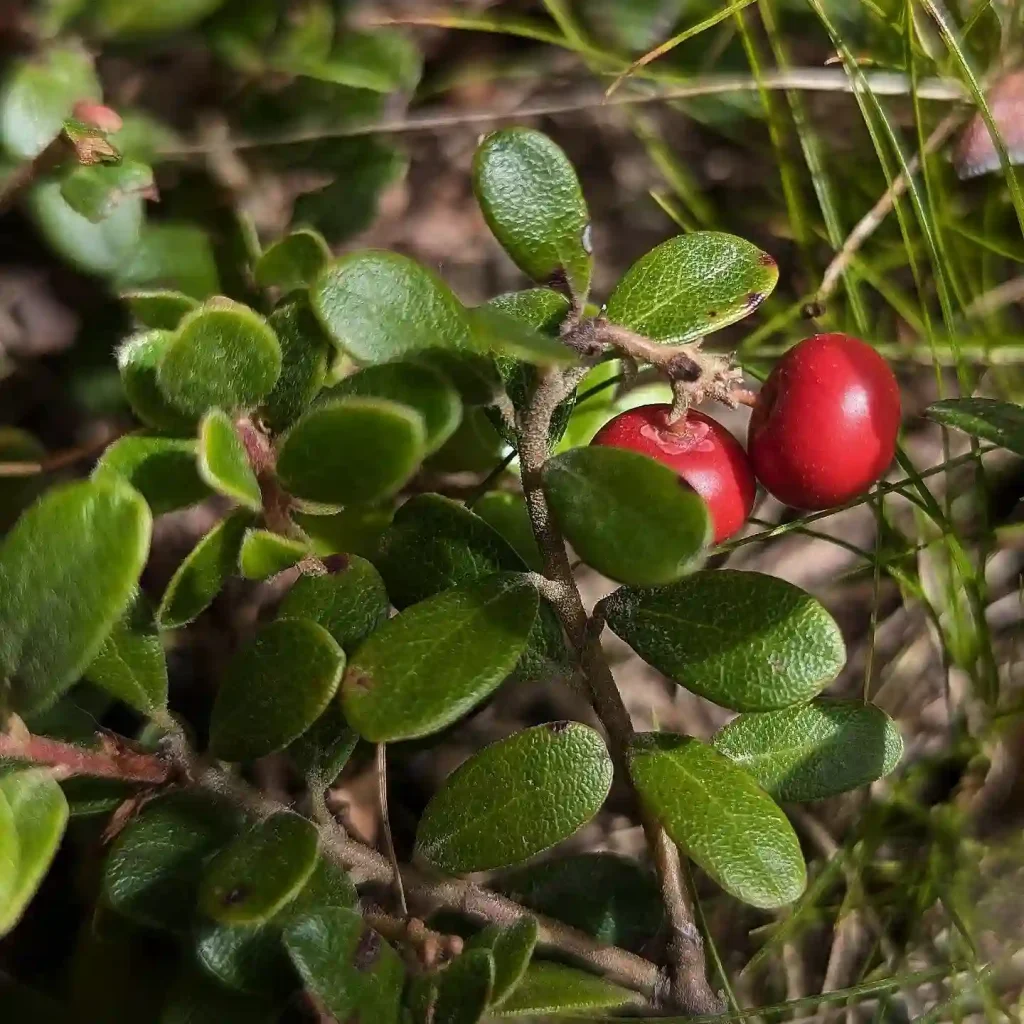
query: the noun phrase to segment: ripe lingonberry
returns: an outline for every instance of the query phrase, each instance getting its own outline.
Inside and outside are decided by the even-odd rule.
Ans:
[[[783,356],[764,383],[753,410],[748,433],[748,451],[757,478],[770,493],[787,505],[806,510],[819,510],[841,504],[865,492],[886,470],[893,459],[901,415],[898,384],[888,364],[871,346],[847,334],[831,333],[806,338]]]
[[[714,529],[714,541],[718,543],[736,533],[743,525],[752,509],[756,491],[754,475],[742,446],[720,423],[702,413],[690,410],[683,421],[669,424],[670,405],[654,404],[628,410],[608,422],[593,439],[592,444],[624,448],[652,457],[675,471],[707,504]]]

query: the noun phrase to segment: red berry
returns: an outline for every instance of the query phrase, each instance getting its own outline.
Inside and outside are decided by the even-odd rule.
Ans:
[[[798,509],[817,510],[839,505],[865,492],[888,468],[893,458],[901,417],[899,388],[889,365],[870,345],[842,333],[816,335],[799,343],[782,357],[767,379],[758,396],[749,425],[748,449],[754,472],[765,488],[779,500]]]
[[[670,425],[668,421],[671,405],[655,404],[632,409],[620,414],[604,426],[593,439],[592,444],[624,448],[652,457],[675,471],[707,504],[714,529],[714,539],[717,544],[736,533],[743,525],[752,510],[756,491],[754,475],[742,446],[720,423],[702,413],[691,410],[683,421]]]

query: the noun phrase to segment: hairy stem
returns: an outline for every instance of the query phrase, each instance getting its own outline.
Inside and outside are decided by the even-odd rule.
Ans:
[[[546,582],[542,590],[554,606],[577,657],[578,665],[593,705],[608,734],[612,754],[625,778],[629,779],[628,750],[634,734],[632,722],[599,643],[604,620],[588,617],[572,572],[563,539],[552,517],[543,488],[543,468],[547,459],[550,424],[554,410],[578,382],[584,371],[578,369],[562,374],[552,370],[540,379],[529,407],[518,419],[518,446],[524,492],[536,540],[543,557]],[[653,863],[657,871],[671,932],[669,986],[670,1001],[679,1009],[690,1014],[717,1013],[723,1008],[707,982],[702,941],[694,920],[691,897],[680,869],[679,853],[659,825],[640,809],[641,817]],[[665,1002],[663,989],[656,995]]]

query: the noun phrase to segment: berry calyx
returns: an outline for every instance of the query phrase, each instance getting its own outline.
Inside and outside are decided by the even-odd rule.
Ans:
[[[786,353],[772,371],[758,395],[749,424],[748,451],[755,474],[764,487],[779,500],[797,509],[820,510],[839,505],[861,494],[885,473],[893,459],[901,417],[898,383],[886,361],[867,343],[841,332],[808,337]]]
[[[717,420],[691,409],[682,420],[670,424],[671,405],[653,404],[629,410],[615,417],[600,430],[591,443],[628,449],[653,458],[675,471],[707,504],[714,529],[714,541],[719,543],[739,531],[751,512],[756,492],[754,474],[741,444]]]

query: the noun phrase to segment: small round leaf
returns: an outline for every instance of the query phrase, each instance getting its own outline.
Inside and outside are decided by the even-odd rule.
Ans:
[[[262,496],[260,487],[243,445],[229,416],[219,409],[209,409],[200,423],[198,450],[198,467],[200,475],[210,488],[255,512],[262,511]]]
[[[77,165],[61,178],[61,194],[71,209],[94,224],[101,222],[110,216],[122,202],[133,196],[150,197],[155,189],[152,167],[135,161],[124,161],[114,164]]]
[[[268,318],[268,322],[277,335],[282,351],[282,368],[277,383],[263,405],[262,414],[273,431],[284,430],[306,411],[324,384],[331,359],[336,351],[312,311],[306,296],[302,294],[293,297],[275,309]]]
[[[467,950],[448,965],[437,977],[437,990],[431,1020],[433,1024],[479,1024],[491,1001],[495,970],[495,963],[490,950],[481,948]]]
[[[522,980],[538,941],[539,926],[535,917],[525,915],[509,927],[501,928],[496,925],[489,925],[470,939],[467,944],[467,949],[483,948],[489,951],[494,961],[494,979],[491,995],[491,1002],[498,1003],[510,993]]]
[[[314,281],[330,258],[332,253],[322,235],[310,228],[301,228],[270,245],[263,253],[254,268],[254,278],[259,287],[276,287],[288,291],[307,287]]]
[[[176,438],[142,432],[138,432],[121,438],[107,448],[94,469],[93,479],[101,479],[112,475],[128,483],[143,496],[155,516],[198,503],[210,496],[210,490],[198,474],[196,464],[197,443],[192,439]]]
[[[121,297],[128,305],[134,317],[143,327],[171,332],[177,328],[184,316],[197,308],[199,304],[196,299],[179,291],[167,290],[137,290],[123,293]],[[155,362],[153,368],[155,373]]]
[[[593,729],[576,722],[557,722],[531,728],[482,749],[456,770],[429,803],[417,829],[416,850],[423,858],[447,873],[458,874],[504,867],[521,862],[571,836],[598,812],[609,792],[614,769],[604,741]]]
[[[181,412],[169,403],[157,384],[157,368],[174,337],[170,330],[154,329],[132,335],[118,347],[116,355],[125,394],[135,414],[146,424],[157,429],[192,434],[195,427],[195,420]]]
[[[310,552],[307,542],[292,539],[264,529],[249,529],[244,537],[239,557],[239,569],[245,578],[253,580],[267,579],[294,566]]]

